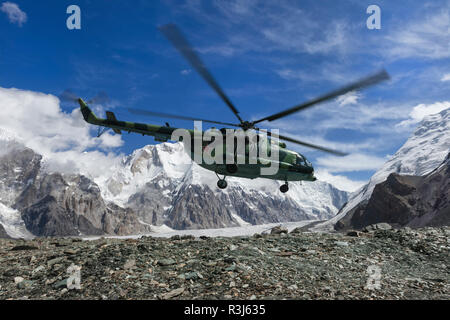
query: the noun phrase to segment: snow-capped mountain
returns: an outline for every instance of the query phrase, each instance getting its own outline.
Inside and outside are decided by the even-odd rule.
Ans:
[[[374,174],[366,185],[350,195],[349,200],[336,216],[324,223],[315,226],[313,230],[331,230],[336,223],[345,216],[351,210],[361,203],[369,199],[376,185],[384,181],[392,173],[404,175],[423,176],[431,172],[441,165],[450,151],[450,109],[446,109],[437,114],[426,116],[420,123],[412,135],[400,149]]]
[[[228,185],[227,189],[221,190],[216,187],[217,176],[212,172],[200,167],[184,152],[182,143],[164,143],[157,145],[149,145],[135,151],[114,168],[112,175],[96,179],[104,198],[121,206],[132,208],[145,223],[156,225],[165,224],[176,229],[235,226],[247,223],[254,224],[311,219],[329,219],[347,199],[347,193],[339,190],[325,182],[316,182],[290,183],[290,191],[286,194],[281,194],[279,190],[280,182],[267,179],[246,179],[227,177]]]
[[[33,236],[27,229],[19,211],[10,207],[14,204],[15,198],[19,195],[22,188],[36,172],[36,164],[40,162],[40,156],[36,157],[32,153],[25,151],[22,157],[17,157],[17,150],[24,150],[22,145],[13,134],[3,129],[0,129],[0,220],[1,229],[5,231],[8,235],[14,238],[29,238]]]
[[[101,234],[124,235],[149,232],[154,229],[168,226],[173,229],[188,229],[217,228],[256,224],[319,219],[326,219],[334,215],[347,200],[348,193],[337,189],[327,183],[319,181],[314,182],[290,183],[290,190],[286,195],[279,192],[280,182],[264,179],[248,180],[228,177],[228,188],[222,191],[216,187],[217,176],[195,164],[185,152],[181,143],[167,143],[146,146],[133,152],[100,176],[91,177],[77,173],[65,173],[49,171],[44,158],[37,152],[16,141],[15,137],[2,130],[0,134],[1,151],[0,158],[0,224],[9,236],[30,238],[34,235],[97,235]]]

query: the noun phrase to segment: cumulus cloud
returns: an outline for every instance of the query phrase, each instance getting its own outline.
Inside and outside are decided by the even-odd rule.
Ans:
[[[437,102],[430,104],[420,104],[414,107],[410,113],[409,118],[399,123],[398,126],[403,127],[408,127],[406,126],[414,125],[421,121],[425,116],[438,113],[446,109],[450,108],[450,101],[444,101],[442,102]]]
[[[337,188],[344,191],[353,192],[357,190],[364,185],[367,181],[352,180],[345,176],[341,175],[334,175],[325,169],[320,169],[320,168],[315,171],[315,175],[319,180],[327,182],[331,184]]]
[[[53,95],[24,90],[0,88],[0,128],[12,134],[19,141],[43,156],[47,169],[51,171],[74,172],[79,172],[95,178],[107,170],[120,158],[112,149],[121,146],[123,142],[120,135],[113,135],[108,131],[98,138],[91,135],[92,128],[84,121],[78,107],[70,113],[63,112],[60,107],[58,98]]]
[[[185,69],[180,72],[182,75],[189,75],[190,74],[192,70],[190,69]]]
[[[27,20],[27,14],[23,11],[21,10],[17,4],[10,2],[4,2],[0,8],[0,10],[6,13],[10,22],[12,23],[16,23],[20,26],[22,26]]]

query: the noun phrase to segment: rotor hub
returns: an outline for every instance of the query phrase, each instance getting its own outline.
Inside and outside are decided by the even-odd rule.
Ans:
[[[243,121],[241,125],[241,126],[243,130],[247,130],[253,128],[254,126],[252,122],[247,121]]]

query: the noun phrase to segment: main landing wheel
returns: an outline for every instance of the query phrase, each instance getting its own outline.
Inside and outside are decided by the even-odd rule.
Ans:
[[[289,189],[287,182],[286,183],[280,186],[280,190],[282,193],[286,193]]]
[[[224,179],[220,179],[219,181],[218,179],[217,186],[221,189],[225,189],[227,187],[227,183]]]

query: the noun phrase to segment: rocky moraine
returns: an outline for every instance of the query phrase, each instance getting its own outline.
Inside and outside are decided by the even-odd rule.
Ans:
[[[449,243],[450,227],[411,229],[367,228],[367,232],[351,231],[344,233],[309,233],[298,229],[289,233],[281,228],[274,228],[270,234],[257,234],[249,237],[215,238],[190,236],[166,238],[142,237],[138,239],[122,239],[102,238],[95,240],[83,240],[76,238],[38,238],[29,241],[6,239],[0,239],[0,299],[275,299],[450,299]],[[80,270],[80,289],[71,286],[74,274],[68,273],[69,266],[78,266]]]

